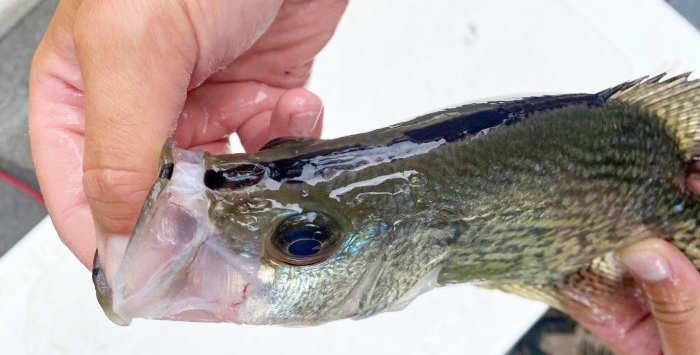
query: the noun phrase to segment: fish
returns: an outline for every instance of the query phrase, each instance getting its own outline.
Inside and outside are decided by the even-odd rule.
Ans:
[[[610,300],[639,297],[639,291],[619,260],[615,250],[653,236],[671,241],[700,268],[700,200],[686,183],[700,161],[700,80],[690,80],[688,74],[667,78],[664,74],[627,82],[594,94],[550,95],[470,104],[427,114],[406,122],[365,133],[334,139],[281,138],[271,141],[256,153],[215,155],[182,149],[169,142],[163,149],[159,176],[147,198],[114,279],[109,281],[96,255],[93,277],[98,300],[110,320],[125,326],[134,318],[288,326],[310,326],[347,318],[360,319],[405,308],[416,297],[438,286],[469,283],[542,301],[567,313],[584,312],[605,318],[617,312]]]

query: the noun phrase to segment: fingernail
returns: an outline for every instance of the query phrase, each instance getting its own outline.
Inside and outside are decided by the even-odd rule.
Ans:
[[[637,277],[647,282],[654,283],[662,281],[668,278],[671,274],[669,264],[664,257],[653,251],[634,246],[631,246],[620,251],[620,258],[624,265]]]
[[[307,112],[293,114],[290,119],[289,124],[289,132],[294,136],[300,136],[305,137],[311,135],[315,128],[318,122],[321,112],[322,111],[309,111]]]

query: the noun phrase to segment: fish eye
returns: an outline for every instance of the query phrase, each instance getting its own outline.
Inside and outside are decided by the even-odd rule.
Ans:
[[[340,235],[337,223],[329,216],[320,212],[306,212],[286,217],[277,227],[265,245],[265,249],[269,257],[287,264],[300,266],[313,264],[323,261],[336,250],[340,243]]]

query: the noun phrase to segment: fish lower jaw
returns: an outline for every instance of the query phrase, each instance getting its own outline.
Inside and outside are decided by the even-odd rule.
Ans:
[[[202,153],[175,150],[171,176],[151,203],[148,216],[139,222],[130,240],[112,285],[112,308],[116,314],[126,319],[137,318],[162,319],[205,322],[229,322],[240,323],[239,311],[247,299],[259,289],[255,280],[261,263],[255,258],[245,259],[230,252],[223,241],[223,237],[210,220],[208,212],[210,204],[203,181],[205,169],[202,163]]]
[[[141,318],[207,322],[220,322],[247,323],[240,316],[252,296],[256,294],[260,288],[258,284],[253,282],[250,274],[256,271],[256,265],[231,267],[230,258],[221,258],[216,248],[205,242],[198,249],[186,268],[175,274],[167,272],[173,266],[167,266],[165,272],[157,272],[147,281],[138,287],[123,285],[114,293],[113,306],[116,313],[126,318]]]

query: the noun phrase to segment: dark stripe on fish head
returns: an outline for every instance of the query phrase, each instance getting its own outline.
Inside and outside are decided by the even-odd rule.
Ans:
[[[265,175],[265,168],[259,164],[251,163],[246,163],[235,166],[235,167],[219,171],[211,169],[207,170],[204,175],[204,183],[207,188],[214,190],[223,188],[230,189],[239,189],[257,184]]]
[[[415,122],[411,121],[395,127],[400,133],[388,143],[377,145],[356,144],[319,150],[290,158],[281,159],[263,163],[270,170],[270,178],[280,182],[298,183],[313,178],[330,179],[344,171],[356,170],[383,162],[388,162],[428,152],[433,147],[419,146],[425,143],[436,143],[435,147],[443,144],[460,140],[470,136],[487,133],[490,129],[504,125],[511,125],[521,121],[533,114],[575,105],[599,106],[604,103],[604,97],[587,94],[536,97],[497,103],[484,109],[473,112],[468,105],[441,112],[452,113],[462,110],[469,113],[451,117],[401,132],[402,126],[415,127]],[[430,122],[423,117],[413,121],[423,120]],[[327,141],[332,145],[334,141]]]
[[[492,128],[503,125],[511,125],[517,123],[535,113],[542,112],[577,105],[600,106],[604,102],[597,95],[583,94],[548,96],[531,98],[513,101],[502,102],[491,108],[468,114],[454,117],[437,123],[406,131],[405,136],[415,142],[426,142],[444,139],[448,142],[456,141],[471,136],[479,134],[486,134]]]

